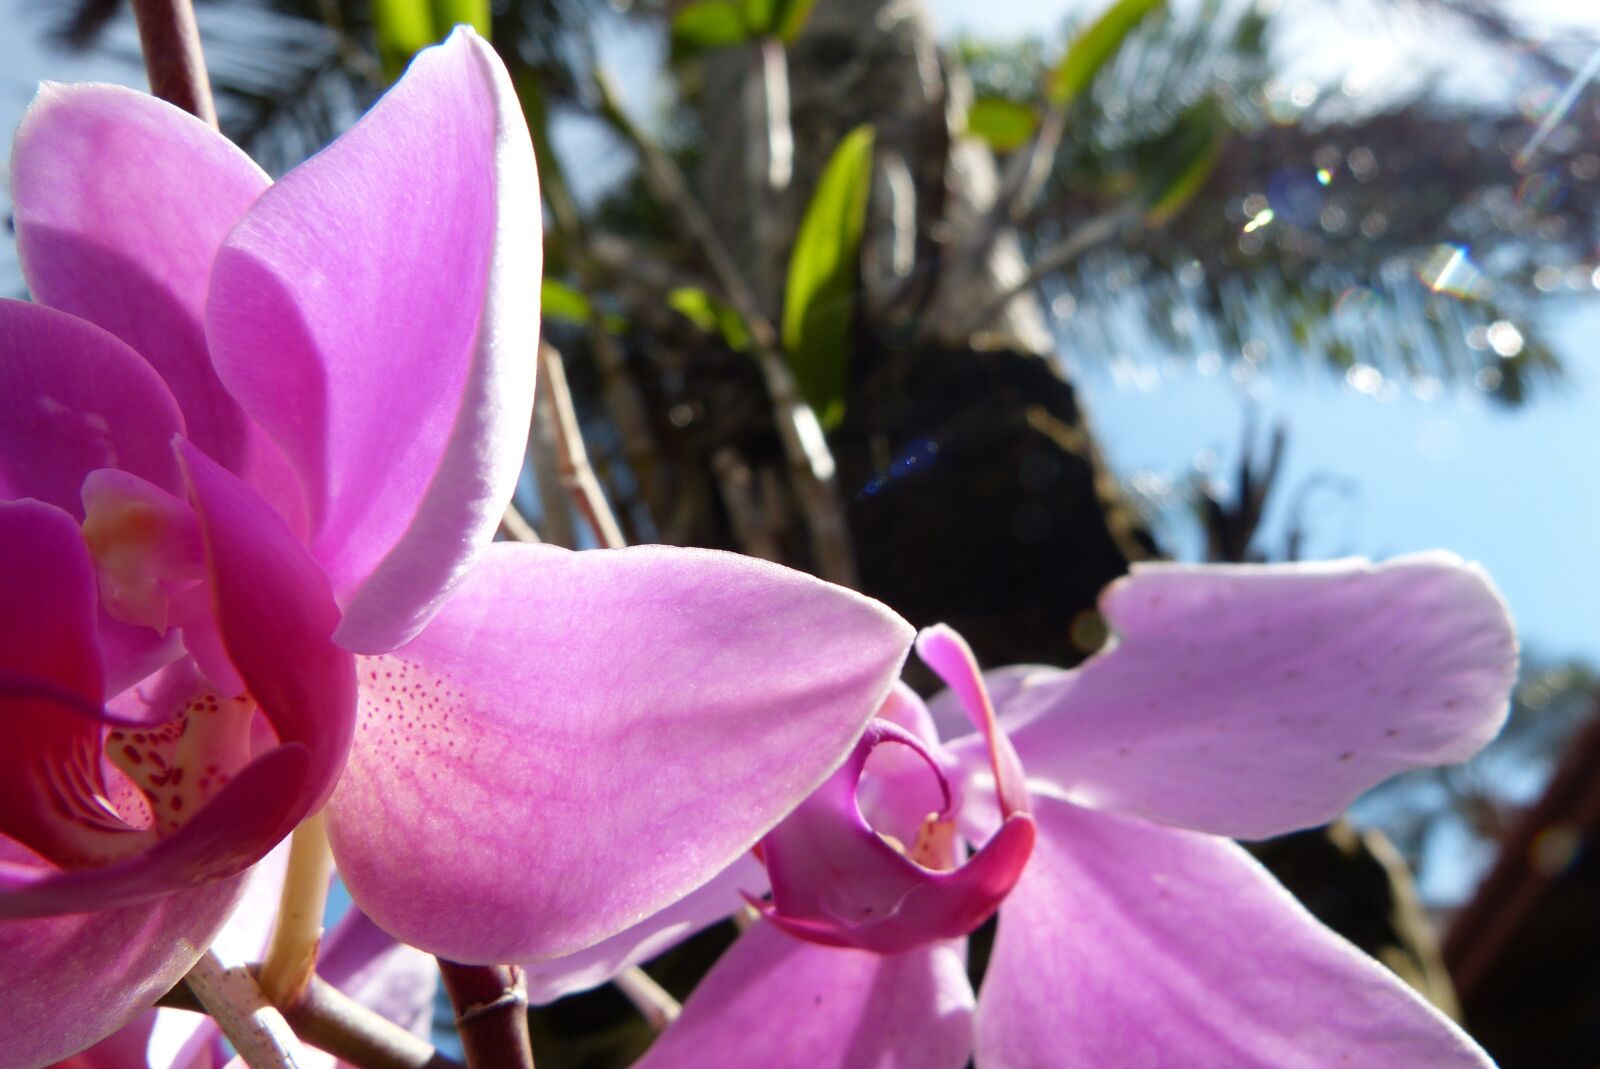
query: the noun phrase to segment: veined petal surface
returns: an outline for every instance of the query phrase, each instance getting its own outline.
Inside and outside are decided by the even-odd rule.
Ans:
[[[395,655],[361,661],[361,721],[351,759],[329,809],[329,831],[342,874],[356,902],[384,928],[406,942],[463,962],[528,961],[571,954],[638,923],[711,879],[751,846],[838,765],[892,686],[912,637],[908,625],[877,602],[774,565],[725,553],[656,547],[574,553],[550,546],[493,544],[424,633]]]
[[[1112,646],[1073,672],[1020,689],[1002,704],[1003,721],[1033,785],[1083,805],[1238,838],[1265,837],[1329,821],[1365,789],[1403,770],[1464,761],[1493,737],[1504,720],[1517,663],[1515,636],[1504,604],[1482,570],[1445,553],[1404,557],[1378,566],[1355,560],[1306,565],[1226,566],[1145,565],[1107,590],[1100,606],[1118,635]]]
[[[535,378],[542,221],[531,142],[508,76],[490,47],[468,29],[459,29],[445,44],[420,53],[405,76],[353,129],[264,194],[222,246],[212,278],[206,330],[218,371],[247,411],[282,447],[307,494],[312,546],[346,608],[338,640],[358,653],[392,650],[418,632],[490,537],[512,492],[523,457]]]
[[[684,1005],[683,1014],[658,1039],[634,1069],[685,1069],[709,1065],[732,1069],[957,1069],[967,1063],[972,1047],[972,994],[957,944],[939,943],[896,955],[814,945],[794,939],[764,922],[746,931],[720,959]]]
[[[1348,1066],[1424,1066],[1430,1069],[1491,1069],[1491,1062],[1464,1033],[1389,971],[1321,925],[1241,847],[1221,838],[1086,810],[1054,799],[1034,797],[1040,839],[1025,875],[1002,907],[995,946],[980,994],[977,1018],[977,1063],[980,1069],[1042,1069],[1055,1066],[1183,1066],[1187,1069],[1343,1069]]]

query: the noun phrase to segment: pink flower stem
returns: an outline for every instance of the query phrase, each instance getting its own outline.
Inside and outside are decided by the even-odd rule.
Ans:
[[[132,0],[152,93],[217,127],[218,121],[200,42],[198,28],[191,0]]]
[[[535,1069],[528,1026],[526,985],[522,970],[514,965],[470,966],[439,959],[440,973],[455,1012],[455,1019],[468,1069]]]

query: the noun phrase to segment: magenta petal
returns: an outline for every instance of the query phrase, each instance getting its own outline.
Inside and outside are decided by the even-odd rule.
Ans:
[[[283,744],[304,744],[308,761],[304,796],[291,814],[286,832],[325,803],[341,770],[354,733],[356,687],[353,657],[333,644],[331,635],[339,617],[326,579],[283,520],[255,492],[188,443],[179,443],[179,452],[205,539],[217,622],[230,660]]]
[[[92,324],[39,305],[0,298],[0,497],[34,497],[58,506],[82,519],[81,483],[92,469],[120,467],[172,492],[182,487],[170,448],[171,436],[184,430],[184,421],[160,376],[132,349]]]
[[[396,655],[361,662],[362,716],[350,762],[328,812],[334,851],[352,896],[381,926],[406,942],[464,962],[525,961],[571,954],[638,923],[713,878],[827,777],[889,691],[911,639],[907,625],[878,603],[795,572],[732,554],[656,547],[574,553],[547,546],[494,544],[421,636]]]
[[[0,501],[0,597],[6,608],[0,615],[0,701],[7,702],[7,741],[0,754],[21,751],[9,695],[45,692],[93,717],[99,713],[102,690],[97,648],[96,577],[77,522],[61,509],[36,501]]]
[[[1001,710],[1012,740],[1035,784],[1080,804],[1234,837],[1263,837],[1329,821],[1365,789],[1400,771],[1463,761],[1493,737],[1503,722],[1517,661],[1515,638],[1505,606],[1481,569],[1446,554],[1427,554],[1374,565],[1359,560],[1307,565],[1228,567],[1147,566],[1109,588],[1101,604],[1118,635],[1113,646],[1074,672],[1020,691]]]
[[[935,944],[905,954],[884,956],[865,951],[818,946],[795,940],[766,924],[758,924],[741,936],[694,991],[679,1018],[656,1041],[635,1069],[673,1069],[708,1066],[732,1069],[958,1069],[967,1063],[972,1047],[972,996],[961,952],[950,943]]]
[[[238,873],[255,862],[326,800],[340,771],[354,728],[355,686],[353,658],[329,639],[338,615],[324,577],[279,516],[251,489],[186,442],[178,445],[204,536],[218,622],[229,657],[281,742],[249,762],[185,824],[141,853],[101,867],[18,876],[0,890],[0,917],[23,917],[124,906]]]
[[[487,43],[462,28],[443,45],[421,52],[406,75],[355,127],[264,195],[222,247],[212,279],[207,329],[218,371],[240,402],[283,448],[306,490],[314,549],[347,610],[338,637],[347,648],[368,654],[391,650],[418,632],[493,533],[520,471],[534,390],[541,224],[536,172],[529,138],[510,79]]]
[[[869,755],[879,744],[902,745],[913,737],[881,720],[873,722],[845,765],[762,840],[762,850],[772,884],[773,902],[762,910],[769,920],[792,935],[831,946],[864,948],[883,953],[898,953],[936,941],[966,936],[991,916],[1020,875],[1031,851],[1034,833],[1027,814],[1014,814],[975,856],[946,871],[924,867],[888,843],[864,818],[855,795]],[[949,822],[945,833],[954,847],[954,824]],[[948,800],[943,816],[950,817]]]
[[[979,998],[977,1062],[981,1066],[1182,1066],[1186,1069],[1342,1069],[1347,1066],[1490,1069],[1490,1062],[1465,1034],[1390,972],[1321,925],[1237,845],[1223,839],[1088,810],[1035,796],[1040,837],[1034,860],[1001,911],[997,940]]]
[[[0,1069],[32,1069],[87,1048],[132,1020],[182,977],[222,927],[240,891],[243,881],[233,880],[190,889],[141,905],[109,911],[0,922],[0,1037]],[[6,857],[7,846],[0,841],[0,857]]]
[[[769,888],[765,868],[748,852],[703,886],[659,912],[620,933],[569,956],[526,964],[525,973],[530,1003],[541,1004],[606,983],[630,967],[649,960],[704,929],[729,917],[743,907],[745,895],[760,896]]]
[[[18,128],[12,152],[12,176],[19,256],[34,299],[97,324],[137,350],[165,379],[186,417],[188,436],[213,458],[256,483],[278,484],[274,502],[299,508],[297,491],[275,448],[250,424],[213,369],[204,334],[204,307],[212,263],[224,238],[270,183],[266,175],[240,150],[204,122],[150,95],[115,86],[46,84]]]
[[[1018,812],[1027,812],[1029,805],[1023,769],[1010,741],[996,723],[996,714],[975,657],[970,647],[960,635],[946,625],[938,624],[926,628],[919,634],[916,645],[918,655],[946,684],[958,697],[970,719],[985,741],[1001,813],[1007,817]]]
[[[318,975],[361,1004],[425,1040],[430,1035],[439,971],[435,957],[399,943],[382,931],[359,908],[351,908],[321,943],[317,967]]]

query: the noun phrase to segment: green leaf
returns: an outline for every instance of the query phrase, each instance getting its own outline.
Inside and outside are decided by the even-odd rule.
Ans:
[[[541,284],[541,314],[544,319],[587,325],[593,318],[593,308],[587,297],[577,289],[556,279],[545,277]]]
[[[700,0],[683,8],[671,21],[671,48],[673,56],[679,58],[699,51],[740,45],[762,38],[775,38],[789,44],[800,34],[815,5],[815,0]]]
[[[667,304],[708,333],[719,333],[732,349],[738,352],[749,351],[751,341],[749,333],[742,319],[734,308],[697,287],[681,287],[671,291],[667,298]]]
[[[436,39],[444,37],[456,25],[465,24],[470,26],[486,39],[491,38],[491,16],[489,0],[432,0],[433,18]]]
[[[744,4],[737,0],[701,0],[682,9],[671,21],[671,49],[675,57],[703,50],[727,47],[744,43],[753,36],[747,23]]]
[[[782,341],[802,394],[817,412],[825,428],[835,426],[843,416],[844,391],[859,265],[858,260],[872,178],[874,132],[870,124],[855,128],[841,140],[825,168],[799,228],[789,262],[782,329]]]
[[[966,119],[967,133],[984,141],[997,153],[1006,153],[1022,146],[1032,137],[1038,125],[1038,116],[1031,107],[1005,98],[989,96],[977,98],[969,109]]]
[[[1140,192],[1146,205],[1145,221],[1148,226],[1158,227],[1170,222],[1205,185],[1228,139],[1230,129],[1218,103],[1213,98],[1206,98],[1180,114],[1170,129],[1152,144],[1140,150]]]
[[[429,0],[372,0],[371,10],[379,53],[385,73],[392,80],[398,76],[415,53],[434,42],[434,19]]]
[[[803,30],[815,6],[816,0],[779,0],[771,30],[772,34],[785,43],[792,43]]]
[[[1165,0],[1117,0],[1098,19],[1076,38],[1047,78],[1046,95],[1051,103],[1060,106],[1068,105],[1087,87],[1094,77],[1114,56],[1131,32],[1148,16],[1165,6]]]
[[[392,80],[397,78],[417,52],[440,41],[458,24],[468,24],[487,39],[491,33],[489,0],[372,0],[371,9],[380,58],[386,74]]]

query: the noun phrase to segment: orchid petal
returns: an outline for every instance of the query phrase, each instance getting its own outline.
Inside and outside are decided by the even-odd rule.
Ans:
[[[1058,1065],[1088,1066],[1181,1065],[1189,1069],[1336,1069],[1347,1066],[1426,1066],[1430,1069],[1490,1069],[1491,1063],[1462,1031],[1390,972],[1321,925],[1247,853],[1228,840],[1093,811],[1035,796],[1040,839],[1033,861],[1002,910],[996,942],[978,1002],[977,1063],[985,1069]]]
[[[128,905],[236,874],[253,864],[329,797],[354,731],[355,683],[352,657],[329,640],[338,615],[324,577],[280,517],[254,491],[185,441],[178,448],[204,537],[218,624],[232,662],[280,743],[255,757],[180,826],[141,852],[101,867],[19,874],[0,887],[0,917],[29,917]]]
[[[910,639],[906,624],[875,601],[764,562],[723,553],[655,547],[574,553],[548,546],[494,544],[424,633],[398,654],[361,663],[362,716],[350,762],[329,809],[329,831],[342,874],[356,902],[387,930],[407,942],[463,962],[523,961],[571,954],[638,923],[709,880],[738,857],[828,775],[889,691]]]
[[[204,309],[211,266],[224,238],[271,181],[244,153],[206,123],[148,94],[110,85],[45,84],[25,116],[12,147],[12,183],[19,259],[34,299],[102,327],[138,352],[165,380],[186,418],[188,436],[211,456],[258,487],[296,524],[303,510],[299,489],[276,446],[255,428],[223,386],[211,362],[204,334]],[[68,368],[88,380],[92,372],[69,364]]]
[[[153,902],[109,911],[0,921],[0,1004],[0,1069],[32,1069],[88,1048],[138,1016],[186,973],[225,922],[242,889],[243,881],[236,879],[186,889]],[[14,845],[0,837],[0,859],[20,861]]]
[[[184,420],[162,378],[134,351],[110,334],[83,320],[39,305],[0,298],[0,480],[0,497],[33,497],[64,509],[80,520],[84,515],[79,489],[90,470],[118,467],[172,492],[182,487],[170,447],[171,438],[184,430]]]
[[[116,338],[84,320],[38,305],[0,298],[0,497],[31,497],[57,505],[81,520],[85,513],[79,490],[91,471],[113,465],[171,491],[181,487],[169,440],[184,429],[184,420],[165,382],[139,355]],[[130,626],[102,613],[100,628],[108,694],[116,692],[172,659],[173,645],[148,628]]]
[[[212,1069],[226,1061],[221,1032],[210,1017],[203,1014],[168,1008],[150,1009],[95,1046],[57,1064],[51,1069]],[[246,888],[221,931],[209,945],[226,966],[260,959],[270,937],[288,859],[288,843],[282,844],[245,875]]]
[[[885,956],[866,951],[817,946],[793,939],[768,924],[758,924],[743,934],[719,960],[684,1005],[682,1015],[658,1039],[634,1069],[674,1069],[712,1065],[728,1069],[957,1069],[966,1064],[972,1047],[972,995],[961,952],[950,943],[933,944],[904,954]]]
[[[746,896],[761,896],[769,887],[765,868],[747,852],[706,884],[661,911],[618,934],[569,956],[524,965],[529,1002],[537,1005],[552,1002],[567,995],[601,986],[632,966],[643,963],[742,909]]]
[[[845,765],[763,840],[762,849],[773,887],[773,902],[761,910],[771,922],[793,935],[826,945],[864,948],[883,953],[899,953],[927,943],[967,935],[990,917],[1019,877],[1031,851],[1034,828],[1025,813],[1014,814],[975,856],[945,871],[927,867],[915,860],[921,847],[907,844],[911,857],[890,845],[865,819],[856,801],[856,787],[872,750],[886,741],[911,746],[915,737],[878,720],[868,730]],[[934,828],[947,822],[952,812],[948,797]],[[945,824],[949,847],[955,848],[954,826]]]
[[[338,640],[354,652],[376,653],[394,649],[419,631],[494,532],[520,470],[533,397],[541,243],[537,179],[529,137],[509,77],[489,46],[468,29],[458,29],[445,44],[420,53],[405,76],[352,130],[264,194],[221,248],[212,278],[207,330],[218,372],[246,409],[280,444],[306,490],[313,548],[346,606]]]
[[[1036,792],[1049,789],[1079,804],[1234,837],[1264,837],[1329,821],[1367,788],[1402,770],[1460,762],[1481,748],[1502,725],[1516,668],[1516,644],[1505,606],[1481,569],[1438,553],[1402,558],[1379,566],[1356,560],[1312,565],[1229,567],[1146,566],[1108,589],[1101,608],[1119,633],[1115,644],[1076,671],[1023,691],[1001,711]]]
[[[919,634],[916,645],[918,656],[956,693],[974,725],[985,740],[1001,812],[1006,816],[1019,812],[1027,812],[1029,805],[1024,773],[1018,757],[1006,735],[997,725],[995,710],[971,648],[961,636],[948,626],[940,624],[926,628]]]
[[[356,690],[354,658],[330,641],[339,616],[327,581],[285,522],[250,488],[188,443],[180,442],[178,448],[205,540],[218,628],[234,667],[283,744],[303,744],[308,758],[304,798],[288,815],[285,833],[325,803],[342,768],[354,733]]]

